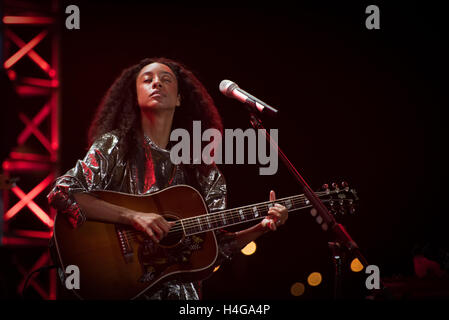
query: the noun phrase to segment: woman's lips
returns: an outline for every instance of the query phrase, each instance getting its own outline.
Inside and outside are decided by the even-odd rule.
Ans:
[[[156,93],[154,93],[150,95],[150,98],[154,99],[158,99],[162,97],[162,95],[158,92]]]

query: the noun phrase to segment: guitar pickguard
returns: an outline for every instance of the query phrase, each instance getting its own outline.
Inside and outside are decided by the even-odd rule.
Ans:
[[[141,282],[147,282],[152,281],[162,275],[167,268],[175,264],[180,265],[188,266],[190,262],[190,258],[193,252],[202,249],[204,240],[204,234],[185,237],[182,241],[173,247],[163,247],[155,243],[147,237],[138,237],[137,241],[138,243],[138,260],[142,269],[142,275],[139,280]]]

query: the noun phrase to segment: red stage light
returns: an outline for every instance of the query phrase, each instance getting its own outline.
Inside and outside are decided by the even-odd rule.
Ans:
[[[47,30],[44,30],[35,37],[29,42],[25,45],[21,47],[22,48],[18,51],[7,60],[5,61],[4,66],[5,70],[10,68],[19,60],[33,48],[41,41],[44,39],[48,32]]]
[[[51,154],[53,150],[49,141],[45,136],[45,135],[41,133],[34,123],[35,122],[30,121],[23,113],[19,113],[19,117],[26,125],[34,134],[36,137],[49,152]]]
[[[17,203],[5,213],[4,218],[4,222],[10,219],[20,211],[25,205],[45,224],[49,227],[52,228],[54,224],[53,220],[32,200],[41,192],[52,182],[53,178],[53,174],[51,174],[42,181],[31,191],[27,195],[17,186],[11,189],[21,200]]]
[[[52,70],[49,64],[33,50],[29,50],[28,55],[32,60],[36,62],[37,65],[51,77],[51,71],[55,72]],[[26,44],[26,43],[10,30],[6,30],[4,34],[20,48],[22,48],[27,45]]]
[[[41,17],[21,16],[4,16],[3,19],[3,23],[6,24],[50,24],[54,22],[54,19],[50,17]]]
[[[34,279],[37,275],[38,274],[34,274],[30,279],[30,284],[44,299],[48,299],[49,298],[47,293],[46,292]],[[31,269],[31,270],[35,270],[43,266],[48,263],[50,258],[48,252],[45,252],[36,262]],[[22,274],[24,276],[17,289],[18,293],[22,292],[28,274],[25,270],[20,264],[16,263],[19,270]]]

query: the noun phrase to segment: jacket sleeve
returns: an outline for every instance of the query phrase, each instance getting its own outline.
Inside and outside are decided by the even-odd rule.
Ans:
[[[198,182],[210,213],[226,209],[227,203],[227,192],[225,178],[216,165],[211,165],[205,174],[198,174]],[[233,255],[238,249],[235,238],[235,234],[219,228],[215,233],[217,237],[219,251],[219,255],[216,263],[218,264],[222,263],[225,259],[231,259]]]
[[[75,167],[66,172],[65,174],[56,179],[49,194],[47,196],[50,205],[57,209],[58,214],[62,214],[67,218],[74,228],[80,226],[86,219],[75,199],[73,195],[79,192],[86,192],[94,190],[102,190],[106,189],[111,181],[112,172],[118,158],[118,137],[111,133],[107,133],[102,136],[93,143],[83,160],[77,160]]]

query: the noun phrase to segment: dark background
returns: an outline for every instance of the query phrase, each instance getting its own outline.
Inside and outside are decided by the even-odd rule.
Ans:
[[[442,8],[426,3],[343,2],[329,3],[307,1],[299,4],[228,2],[224,5],[145,2],[71,1],[61,5],[77,4],[81,13],[81,30],[67,30],[61,21],[61,77],[62,91],[61,172],[68,171],[86,152],[87,129],[97,106],[108,88],[123,69],[146,57],[163,56],[181,61],[193,70],[214,99],[226,128],[250,128],[249,117],[242,104],[223,96],[217,88],[222,79],[234,80],[240,87],[280,110],[279,119],[266,119],[265,127],[278,129],[280,147],[315,191],[324,183],[346,181],[357,190],[360,200],[354,216],[338,217],[362,250],[369,263],[379,266],[382,277],[413,277],[413,255],[426,246],[431,250],[448,249],[444,218],[448,214],[447,197],[448,130],[443,112],[448,105],[443,86],[447,85],[448,36]],[[234,298],[284,299],[328,298],[332,296],[332,267],[327,242],[333,235],[323,233],[306,210],[291,214],[286,226],[257,240],[258,250],[251,256],[237,255],[204,283],[204,299]],[[279,159],[279,170],[275,176],[259,176],[258,165],[220,165],[227,179],[229,208],[267,200],[270,189],[275,189],[279,198],[303,192]],[[314,271],[323,273],[323,283],[317,287],[306,286],[305,294],[299,298],[290,296],[290,286],[295,282],[306,283],[307,276]],[[347,296],[356,296],[363,290],[365,275],[346,272]],[[380,30],[367,30],[365,7],[374,3],[380,7]]]

